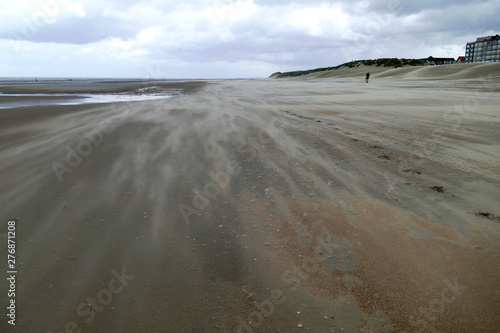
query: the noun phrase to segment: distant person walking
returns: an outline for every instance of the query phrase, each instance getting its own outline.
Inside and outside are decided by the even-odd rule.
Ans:
[[[370,74],[368,71],[365,76],[365,82],[368,83],[369,81]]]

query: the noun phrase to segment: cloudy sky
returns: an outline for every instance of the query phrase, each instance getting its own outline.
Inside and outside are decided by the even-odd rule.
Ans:
[[[466,41],[474,41],[477,37],[500,33],[500,0],[295,0],[23,0],[0,0],[0,77],[36,76],[43,77],[239,78],[248,77],[266,77],[274,72],[332,66],[356,59],[371,59],[380,57],[421,58],[431,55],[437,57],[456,57],[464,54]]]

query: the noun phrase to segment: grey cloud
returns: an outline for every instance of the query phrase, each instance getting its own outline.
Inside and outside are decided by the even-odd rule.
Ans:
[[[341,2],[342,1],[334,0],[310,0],[306,1],[296,0],[273,0],[269,1],[265,0],[254,0],[254,4],[255,3],[261,6],[275,6],[294,5],[298,5],[302,6],[307,5],[307,6],[316,5],[324,3],[328,4],[332,4]],[[345,1],[349,1],[347,0],[342,0]]]
[[[223,59],[228,62],[249,61],[260,61],[271,62],[277,65],[288,65],[303,66],[304,64],[319,63],[327,65],[331,65],[339,60],[335,54],[342,51],[340,41],[332,41],[331,39],[315,38],[299,34],[263,39],[258,40],[258,36],[250,33],[246,33],[233,42],[202,45],[198,45],[196,48],[185,51],[181,54],[182,58],[188,61],[195,62],[206,62],[217,61]],[[164,50],[165,55],[169,53],[168,50]]]
[[[470,33],[476,33],[480,34],[490,30],[498,30],[499,26],[500,6],[492,2],[465,6],[452,6],[446,9],[437,9],[426,12],[422,19],[421,24],[424,26],[417,32],[424,33],[429,33],[450,32],[453,36],[458,36]]]
[[[0,39],[12,37],[37,42],[47,42],[58,43],[57,48],[62,50],[83,48],[77,45],[89,44],[89,50],[96,50],[94,43],[113,37],[131,41],[131,47],[147,51],[144,58],[124,57],[127,65],[142,61],[179,63],[201,67],[208,63],[229,63],[254,62],[265,63],[279,71],[331,66],[355,59],[382,57],[423,57],[447,51],[442,47],[448,46],[455,51],[469,41],[493,31],[499,34],[500,0],[465,1],[461,0],[423,1],[393,0],[305,0],[301,1],[281,0],[270,1],[254,0],[253,4],[258,7],[255,15],[243,15],[217,20],[217,9],[213,13],[206,7],[234,4],[237,0],[143,0],[106,0],[84,7],[86,17],[67,19],[51,24],[42,25],[28,38],[23,38],[22,31],[0,31]],[[340,4],[349,16],[346,25],[329,25],[324,22],[335,22],[335,17],[319,20],[324,34],[311,36],[307,27],[308,21],[294,22],[290,20],[290,13],[299,8],[318,8],[323,4]],[[55,51],[41,43],[34,46],[40,53],[40,59],[51,58]],[[148,42],[148,31],[137,42],[135,38],[140,31],[149,28],[159,29]],[[88,61],[84,65],[92,64],[96,55],[85,52],[78,61]],[[233,77],[234,73],[220,73],[220,76]],[[200,18],[196,21],[191,16],[181,17],[181,13]],[[396,17],[383,15],[392,12]],[[203,10],[203,14],[197,15],[197,10]],[[249,68],[241,68],[242,72],[247,72]],[[111,60],[106,65],[114,64]]]
[[[416,1],[398,0],[375,0],[370,2],[368,8],[371,10],[381,12],[389,12],[398,15],[409,15],[419,13],[425,10],[439,10],[445,9],[451,6],[462,5],[467,5],[488,2],[493,2],[490,0],[442,0],[438,1],[432,0],[420,0]]]
[[[135,35],[138,31],[137,27],[130,24],[125,23],[114,18],[89,17],[79,18],[53,24],[41,25],[37,26],[31,23],[26,22],[19,30],[0,33],[0,37],[9,38],[16,40],[39,42],[49,42],[65,44],[86,44],[103,40],[110,37],[114,37],[126,39]]]

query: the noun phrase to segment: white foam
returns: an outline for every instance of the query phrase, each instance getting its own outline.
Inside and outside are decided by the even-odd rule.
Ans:
[[[0,102],[0,109],[13,108],[31,106],[64,105],[94,104],[103,103],[131,102],[161,99],[165,99],[173,97],[181,93],[181,89],[165,89],[160,87],[153,86],[138,89],[134,91],[118,93],[92,94],[93,93],[78,94],[61,93],[57,94],[0,94],[0,97],[17,97],[12,101],[8,101]],[[23,101],[22,97],[31,97]],[[39,99],[33,97],[44,97]]]

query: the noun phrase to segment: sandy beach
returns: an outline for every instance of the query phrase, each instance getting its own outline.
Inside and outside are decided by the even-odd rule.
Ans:
[[[6,222],[16,221],[16,327],[0,321],[0,331],[16,332],[492,332],[500,332],[500,113],[500,63],[391,69],[374,67],[334,71],[295,79],[219,80],[154,83],[168,89],[182,89],[184,94],[167,99],[124,103],[27,107],[0,110],[0,193],[2,232],[7,233]],[[0,88],[3,93],[119,92],[137,87],[137,83],[109,82],[99,86],[41,84]],[[364,72],[372,72],[369,85],[364,82]],[[6,236],[0,242],[6,259]],[[3,278],[2,293],[9,287]]]

